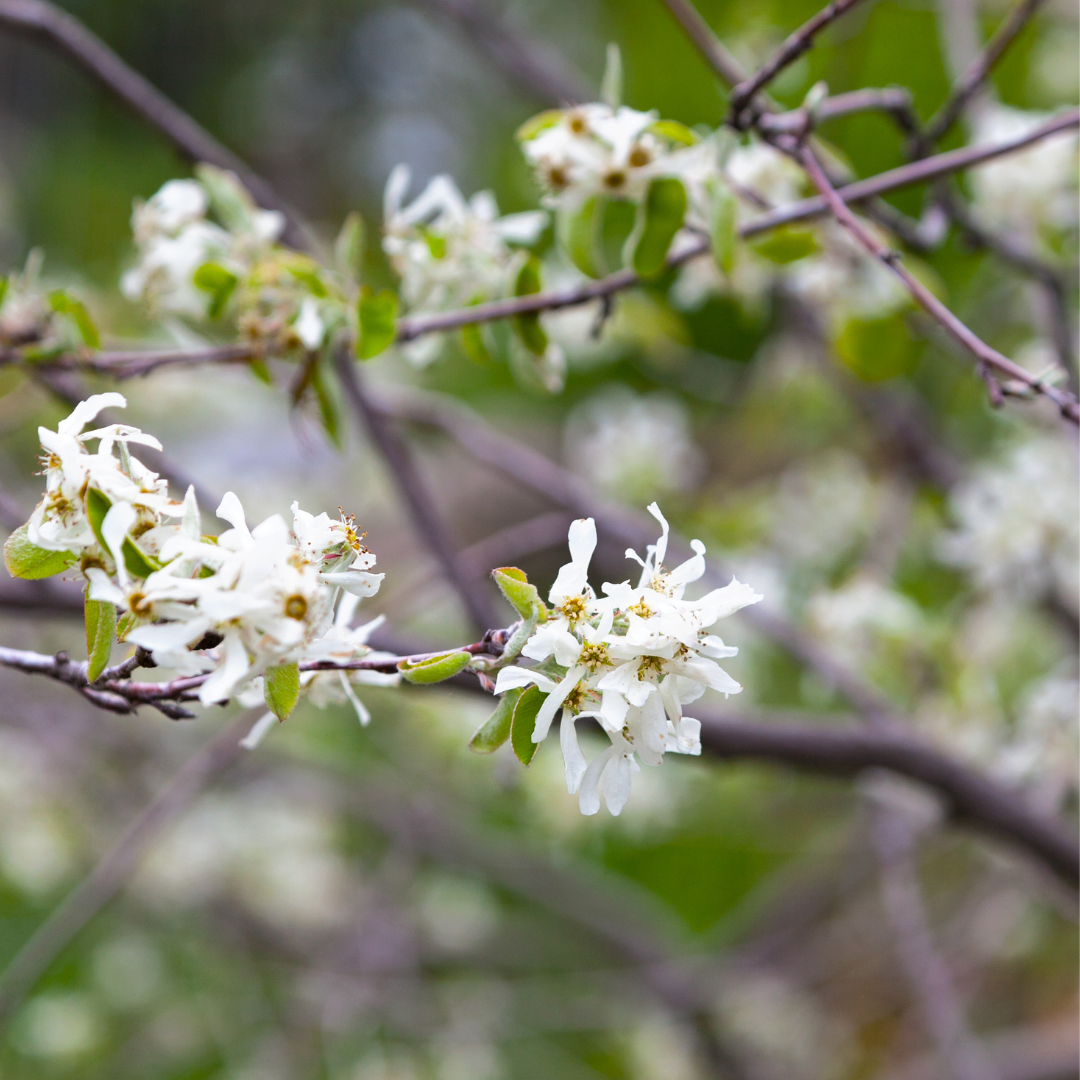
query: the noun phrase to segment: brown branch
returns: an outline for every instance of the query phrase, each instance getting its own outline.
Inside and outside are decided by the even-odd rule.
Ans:
[[[556,53],[510,24],[507,18],[489,9],[487,4],[473,0],[419,0],[422,6],[447,17],[460,27],[469,44],[482,49],[508,77],[530,96],[543,102],[558,105],[575,104],[593,99],[593,94],[585,80]]]
[[[915,136],[919,130],[919,123],[910,91],[900,87],[866,88],[825,98],[811,110],[802,108],[779,114],[764,114],[757,119],[756,128],[765,135],[801,134],[825,122],[863,112],[872,111],[883,112],[894,120],[898,128],[908,136]]]
[[[360,373],[347,348],[338,348],[335,359],[338,375],[350,407],[358,424],[365,430],[381,454],[396,483],[398,492],[406,504],[413,526],[442,570],[448,583],[457,593],[470,619],[479,630],[496,625],[499,617],[461,564],[453,541],[427,487],[419,473],[409,447],[383,415],[370,406],[370,393],[365,387]]]
[[[0,1023],[6,1020],[66,947],[102,908],[114,897],[162,835],[191,805],[203,789],[240,755],[239,739],[251,724],[251,715],[242,714],[204,743],[139,815],[90,873],[43,922],[0,975]]]
[[[811,48],[815,36],[857,4],[861,0],[834,0],[789,36],[776,53],[749,78],[733,88],[731,99],[730,121],[736,128],[745,129],[753,123],[756,117],[746,114],[747,107],[758,93],[785,68]]]
[[[748,73],[714,33],[694,6],[687,0],[664,0],[665,5],[713,70],[727,86],[732,87],[742,84],[748,79]]]
[[[799,154],[802,163],[839,221],[870,254],[884,263],[904,284],[913,297],[944,330],[951,337],[975,357],[985,378],[991,371],[1006,377],[1034,394],[1043,396],[1052,401],[1064,417],[1080,426],[1080,406],[1073,395],[1044,382],[981,340],[903,265],[900,254],[886,247],[861,224],[828,180],[812,151],[804,146]]]
[[[930,147],[941,139],[953,125],[966,105],[982,86],[992,69],[1041,5],[1045,0],[1021,0],[1001,24],[982,52],[975,60],[937,113],[927,124],[921,140],[926,147]]]
[[[913,994],[923,1023],[953,1080],[994,1080],[998,1075],[983,1048],[973,1036],[968,1026],[949,971],[934,942],[919,883],[914,851],[915,833],[911,822],[882,803],[872,807],[874,841],[880,862],[883,905],[896,937],[896,954]]]
[[[206,162],[236,173],[259,205],[283,213],[286,223],[283,239],[292,246],[310,251],[312,242],[308,232],[293,212],[268,183],[147,80],[123,61],[117,54],[73,16],[46,0],[0,0],[0,26],[39,41],[67,58],[168,139],[183,157],[192,162]]]

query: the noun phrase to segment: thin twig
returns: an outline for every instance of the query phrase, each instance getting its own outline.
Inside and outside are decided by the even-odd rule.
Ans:
[[[239,737],[251,726],[251,714],[242,714],[205,743],[181,768],[169,784],[160,791],[86,877],[38,928],[0,975],[0,1022],[5,1021],[65,948],[122,887],[160,837],[191,805],[202,790],[240,755]]]
[[[347,399],[356,419],[376,445],[393,476],[398,490],[407,507],[414,527],[443,571],[448,583],[457,593],[476,628],[482,630],[497,624],[498,616],[460,563],[457,552],[441,516],[437,511],[432,497],[418,471],[408,446],[382,414],[372,408],[360,372],[346,349],[342,348],[336,352],[337,371]]]
[[[950,974],[934,942],[921,892],[914,855],[914,827],[902,814],[880,805],[872,807],[874,842],[880,861],[883,904],[896,938],[896,954],[920,1012],[921,1018],[953,1080],[994,1080],[997,1073],[986,1053],[970,1032]]]
[[[747,107],[758,93],[786,67],[811,48],[817,34],[854,7],[861,0],[834,0],[789,36],[778,50],[748,79],[734,87],[731,97],[731,123],[743,130],[752,123],[755,117],[745,115]]]
[[[585,80],[565,62],[559,54],[531,38],[519,28],[511,25],[506,17],[488,9],[488,4],[470,0],[420,0],[423,6],[450,18],[464,31],[469,44],[481,49],[493,60],[500,70],[529,95],[543,102],[558,105],[575,104],[592,99],[593,94]]]
[[[192,162],[206,162],[236,173],[259,205],[280,212],[285,218],[284,240],[292,246],[310,251],[312,242],[308,232],[293,212],[268,183],[147,80],[123,61],[117,54],[73,16],[46,0],[0,0],[0,27],[29,36],[60,52],[166,137],[184,158]]]
[[[941,326],[945,332],[976,358],[984,377],[988,377],[990,371],[1005,376],[1035,394],[1044,396],[1054,403],[1063,416],[1075,424],[1080,425],[1080,406],[1073,395],[1045,382],[985,343],[976,335],[903,265],[899,253],[886,247],[861,224],[828,180],[812,151],[803,146],[800,156],[805,168],[828,203],[837,219],[870,254],[885,264],[904,284],[913,297]]]
[[[1021,0],[1001,24],[982,52],[975,60],[937,113],[926,125],[922,139],[925,146],[931,147],[945,135],[960,115],[966,105],[977,92],[1002,56],[1045,0]]]
[[[734,87],[747,81],[748,73],[714,33],[694,6],[687,0],[664,0],[665,5],[687,35],[715,72],[727,86]]]

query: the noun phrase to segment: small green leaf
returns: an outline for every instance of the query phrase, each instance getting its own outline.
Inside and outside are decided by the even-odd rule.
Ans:
[[[406,681],[415,684],[431,684],[443,681],[459,673],[472,661],[471,653],[460,651],[453,651],[412,663],[407,660],[400,661],[397,668]]]
[[[835,342],[835,350],[842,361],[857,377],[870,382],[880,381],[910,372],[915,359],[916,344],[912,339],[902,314],[898,312],[883,318],[873,319],[850,319],[844,325]]]
[[[295,707],[299,698],[300,682],[298,665],[296,661],[272,667],[266,671],[264,681],[264,695],[267,706],[282,721],[288,717]]]
[[[596,278],[604,276],[597,257],[604,202],[600,197],[594,196],[584,201],[576,210],[559,212],[556,221],[556,228],[559,242],[575,266],[589,277]]]
[[[799,260],[812,254],[820,249],[814,232],[810,229],[792,225],[786,225],[773,230],[761,237],[752,239],[750,244],[758,254],[771,261],[782,265]]]
[[[398,308],[398,298],[391,290],[383,290],[377,293],[368,285],[361,290],[358,306],[359,332],[356,349],[356,354],[359,359],[369,359],[379,354],[392,344],[396,335],[396,320]]]
[[[117,625],[116,633],[117,641],[123,643],[126,639],[128,634],[142,622],[141,618],[130,611],[122,614],[119,618]]]
[[[493,363],[491,354],[484,339],[482,328],[477,324],[466,324],[461,329],[461,341],[463,349],[471,360],[477,364],[486,365]]]
[[[0,275],[0,306],[2,306],[9,286],[9,277],[6,275]]]
[[[72,320],[83,343],[90,348],[96,349],[100,347],[100,336],[96,326],[84,303],[63,290],[57,290],[50,293],[48,299],[53,310],[68,317]]]
[[[133,577],[144,579],[148,577],[157,570],[161,570],[161,563],[156,559],[145,552],[130,538],[125,538],[122,547],[122,552],[126,568]]]
[[[525,689],[514,708],[511,729],[511,742],[515,754],[524,765],[528,767],[539,745],[531,740],[535,726],[536,717],[547,695],[534,685]]]
[[[250,369],[258,380],[268,385],[273,385],[273,380],[270,372],[266,365],[262,360],[253,357],[248,361]]]
[[[653,124],[648,130],[652,133],[665,138],[673,142],[685,145],[694,145],[701,141],[701,137],[695,132],[684,124],[671,120],[660,120]]]
[[[564,114],[563,110],[553,109],[543,111],[523,123],[517,130],[515,134],[516,139],[521,142],[530,141],[543,131],[557,125],[561,120]]]
[[[333,445],[340,450],[342,446],[339,416],[336,402],[328,387],[326,375],[321,364],[316,364],[312,371],[311,378],[311,385],[315,393],[323,426]]]
[[[210,294],[211,299],[208,314],[211,319],[217,319],[223,312],[238,283],[238,276],[221,265],[207,261],[196,270],[192,280],[195,286]]]
[[[326,287],[319,274],[318,263],[304,259],[295,261],[286,267],[290,274],[305,285],[313,296],[319,298],[325,298],[329,295]]]
[[[536,355],[543,355],[548,345],[548,337],[540,324],[538,311],[515,316],[514,321],[515,328],[526,348]],[[535,255],[530,255],[523,264],[515,280],[515,296],[519,297],[535,294],[541,292],[541,263]]]
[[[362,279],[363,261],[366,243],[366,227],[363,217],[357,212],[353,211],[346,217],[335,243],[335,261],[339,272],[352,282],[357,283]]]
[[[600,89],[600,100],[614,110],[622,104],[623,82],[623,73],[620,48],[614,43],[608,43],[606,51],[606,61]]]
[[[420,226],[418,230],[425,241],[432,257],[438,260],[445,258],[447,253],[447,241],[446,237],[436,234],[426,227]]]
[[[710,225],[710,242],[712,253],[718,267],[726,274],[730,274],[733,268],[737,236],[737,201],[735,195],[726,184],[717,183],[712,192],[712,199]]]
[[[548,611],[535,586],[529,583],[524,572],[514,567],[505,567],[492,570],[492,576],[504,596],[522,618],[528,619],[537,611],[539,622],[546,622],[548,615]]]
[[[667,252],[685,217],[687,202],[686,190],[681,181],[673,177],[658,177],[650,183],[646,198],[639,211],[638,224],[629,242],[632,246],[632,267],[644,279],[655,278],[665,270]]]
[[[515,707],[523,691],[520,687],[505,692],[501,697],[495,710],[486,722],[475,732],[469,743],[469,747],[473,752],[486,754],[494,752],[510,737],[512,720]]]
[[[194,170],[198,179],[207,193],[212,211],[228,229],[247,230],[250,226],[255,205],[250,195],[235,173],[206,163],[198,163]]]
[[[64,571],[77,561],[77,555],[67,551],[54,551],[41,548],[29,541],[27,525],[22,525],[9,536],[4,545],[4,561],[9,573],[14,577],[29,580],[35,580],[49,577]]]
[[[104,541],[101,529],[105,517],[112,505],[110,500],[99,490],[91,488],[87,491],[86,498],[87,514],[93,532],[99,544],[104,550],[109,551]]]
[[[86,599],[84,603],[84,614],[88,659],[87,679],[92,684],[107,666],[111,655],[112,646],[116,638],[117,616],[116,606],[108,602]]]

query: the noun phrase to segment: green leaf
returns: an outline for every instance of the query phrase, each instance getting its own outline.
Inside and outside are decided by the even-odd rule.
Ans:
[[[383,290],[377,293],[368,285],[361,290],[358,306],[358,317],[359,331],[356,353],[359,359],[369,359],[379,354],[392,344],[396,335],[396,320],[398,308],[398,298],[391,290]]]
[[[6,275],[0,275],[0,306],[2,306],[9,286],[9,277]]]
[[[126,568],[133,577],[144,579],[162,568],[162,564],[156,559],[145,552],[130,538],[125,538],[122,547],[122,552]]]
[[[476,753],[492,753],[505,743],[510,736],[512,719],[515,707],[523,691],[522,687],[506,691],[501,697],[495,710],[486,722],[475,732],[469,743],[469,748]]]
[[[540,324],[538,312],[516,315],[514,321],[515,328],[526,348],[536,355],[543,355],[548,345],[548,337]],[[515,280],[515,296],[519,297],[535,294],[541,292],[541,263],[535,255],[530,255],[523,264]]]
[[[397,668],[407,682],[420,685],[437,683],[452,677],[464,669],[472,660],[471,654],[463,651],[453,651],[412,663],[407,660],[400,661]]]
[[[14,577],[30,580],[35,580],[53,576],[66,570],[77,561],[78,556],[68,551],[54,551],[41,548],[31,542],[28,537],[28,526],[24,524],[14,531],[7,539],[4,545],[4,561],[9,573]]]
[[[606,51],[606,61],[600,89],[600,100],[613,109],[617,109],[622,104],[623,84],[623,73],[620,48],[614,43],[608,43]]]
[[[559,242],[575,266],[589,277],[598,278],[604,275],[598,259],[598,248],[604,200],[596,195],[584,201],[576,210],[559,212],[556,221],[556,228]]]
[[[282,721],[288,717],[295,707],[299,698],[300,682],[298,665],[296,661],[269,668],[264,676],[264,693],[266,704],[278,719]]]
[[[311,385],[315,393],[318,404],[321,420],[329,438],[334,446],[341,450],[342,444],[338,410],[336,402],[327,385],[327,379],[322,364],[316,364],[312,371],[311,378]]]
[[[253,357],[248,361],[250,369],[258,380],[268,385],[273,385],[273,380],[270,372],[265,363],[261,360]]]
[[[505,567],[492,570],[492,576],[504,596],[522,618],[528,619],[537,611],[539,622],[546,622],[548,615],[548,609],[535,586],[529,583],[524,572],[514,567]]]
[[[222,266],[212,262],[206,262],[195,271],[193,278],[195,286],[210,294],[211,300],[207,315],[212,319],[217,319],[223,312],[238,283],[238,276]]]
[[[639,211],[638,225],[629,242],[632,246],[632,267],[644,280],[655,278],[664,271],[667,252],[685,217],[687,202],[686,190],[681,181],[673,177],[658,177],[650,183],[646,198]]]
[[[902,314],[898,312],[883,318],[873,319],[851,319],[846,322],[835,341],[836,352],[846,367],[863,380],[872,382],[884,380],[909,372],[913,366],[916,353],[916,343],[912,340]]]
[[[561,120],[564,114],[563,110],[555,109],[549,109],[541,112],[523,123],[517,130],[515,134],[516,139],[522,142],[529,141],[542,132],[558,124]]]
[[[712,199],[710,225],[710,242],[712,253],[718,267],[726,274],[730,274],[733,268],[737,237],[737,200],[733,192],[724,183],[717,183],[712,192]]]
[[[50,293],[48,299],[53,310],[70,318],[74,324],[79,335],[84,344],[90,348],[96,349],[100,347],[100,336],[96,326],[84,303],[63,290],[57,290]]]
[[[363,217],[357,212],[353,211],[346,217],[335,243],[335,261],[339,272],[352,282],[357,283],[362,279],[363,261],[366,243],[366,229]]]
[[[212,211],[228,229],[247,230],[250,226],[255,205],[250,195],[235,173],[206,163],[198,163],[194,170],[198,179],[207,193]]]
[[[799,260],[812,254],[820,249],[815,235],[811,229],[788,224],[773,230],[761,237],[755,238],[750,241],[752,247],[758,254],[771,261],[782,265]]]
[[[117,641],[123,643],[132,630],[142,623],[142,618],[129,611],[120,616],[117,624],[116,633]]]
[[[107,666],[111,655],[112,646],[116,638],[117,616],[116,606],[108,602],[86,599],[84,603],[84,614],[88,659],[87,679],[92,684]]]
[[[308,290],[315,298],[326,298],[329,294],[325,284],[320,277],[318,265],[312,261],[304,259],[295,261],[286,267],[289,273],[300,282],[307,286]]]
[[[525,689],[514,708],[511,727],[511,742],[515,754],[524,765],[528,766],[536,752],[539,744],[532,741],[532,736],[535,726],[536,717],[547,695],[534,685]]]
[[[104,541],[101,529],[105,517],[112,505],[110,500],[98,490],[92,488],[87,491],[86,498],[87,514],[93,532],[100,546],[107,552],[108,548]]]
[[[466,324],[461,329],[461,341],[463,349],[471,360],[478,364],[487,365],[492,363],[492,358],[484,338],[482,329],[479,324]]]
[[[434,233],[425,226],[420,226],[418,230],[425,241],[432,257],[438,260],[445,258],[447,251],[447,241],[445,237]]]
[[[695,132],[684,124],[671,120],[660,120],[650,126],[649,131],[654,134],[683,145],[694,145],[701,141],[701,137]]]

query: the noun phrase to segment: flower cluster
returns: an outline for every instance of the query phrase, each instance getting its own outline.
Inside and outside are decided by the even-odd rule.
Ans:
[[[729,695],[743,690],[715,661],[738,654],[709,630],[720,619],[763,599],[748,586],[735,580],[695,601],[684,599],[685,588],[705,574],[704,545],[693,540],[693,557],[671,570],[664,568],[670,528],[654,502],[648,509],[661,525],[661,535],[643,559],[632,550],[626,553],[643,567],[638,585],[605,583],[599,597],[588,584],[588,567],[597,542],[593,518],[575,521],[568,532],[571,561],[562,567],[548,595],[554,610],[529,638],[520,653],[538,663],[536,667],[507,666],[498,673],[496,694],[519,693],[533,684],[545,695],[535,717],[532,742],[543,742],[556,715],[561,710],[560,739],[569,793],[578,793],[583,814],[598,812],[601,790],[610,813],[618,815],[629,797],[632,773],[638,770],[637,759],[649,766],[661,765],[665,752],[700,754],[700,722],[683,714],[683,706],[699,699],[707,688]],[[577,739],[576,721],[583,717],[595,717],[612,744],[587,763]]]
[[[144,303],[153,315],[167,319],[180,317],[195,325],[210,324],[228,314],[229,326],[264,353],[276,355],[293,351],[317,351],[335,328],[345,324],[345,296],[339,280],[311,259],[277,244],[285,222],[280,212],[260,209],[234,175],[200,164],[196,179],[171,180],[146,202],[137,202],[132,217],[133,236],[138,255],[136,264],[123,275],[120,288],[127,298]]]
[[[553,110],[540,114],[519,131],[520,144],[542,187],[545,204],[556,210],[575,209],[592,197],[599,196],[641,203],[653,179],[672,176],[683,181],[688,190],[699,190],[705,179],[715,171],[715,151],[712,145],[678,123],[661,120],[655,111],[643,112],[626,107],[593,102],[563,110]]]
[[[46,493],[27,524],[15,534],[6,551],[9,570],[29,577],[74,567],[88,583],[87,598],[125,612],[120,637],[148,651],[157,665],[188,675],[207,676],[198,690],[203,704],[271,696],[262,679],[276,669],[308,661],[352,661],[370,653],[366,640],[378,622],[350,630],[358,600],[378,591],[383,575],[372,572],[376,557],[364,546],[351,518],[309,514],[293,503],[291,527],[278,514],[249,529],[240,500],[231,492],[222,499],[216,514],[231,527],[219,536],[203,536],[193,488],[181,503],[168,497],[166,482],[131,455],[133,444],[161,448],[156,438],[121,423],[83,431],[104,407],[127,405],[121,394],[109,393],[88,398],[53,430],[38,429],[45,456]],[[398,680],[375,672],[296,672],[296,683],[310,686],[322,700],[346,696],[366,723],[367,715],[349,682]],[[98,442],[92,453],[86,443]]]

